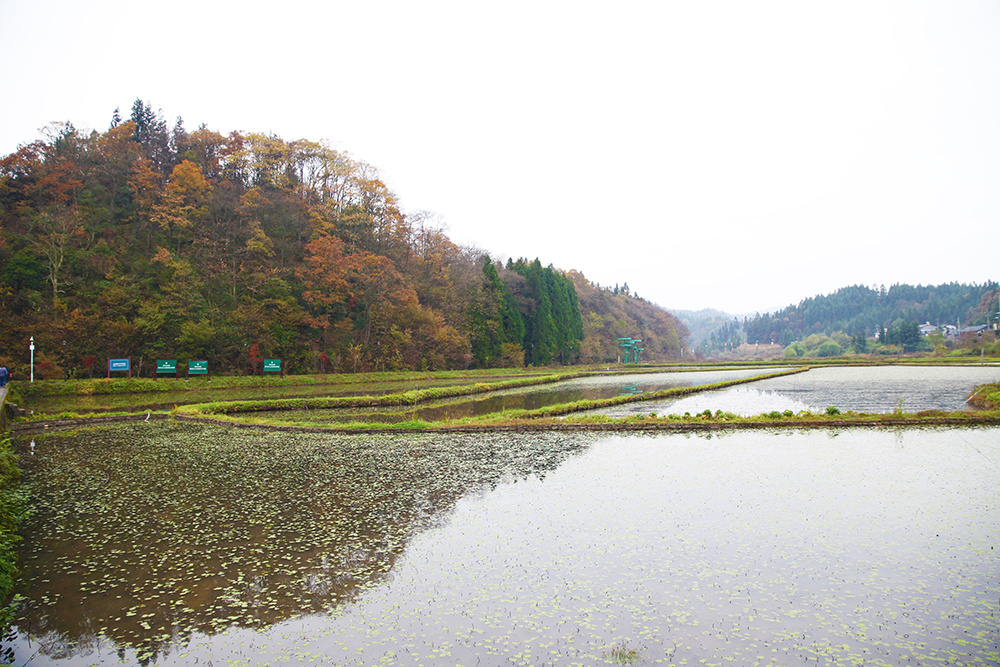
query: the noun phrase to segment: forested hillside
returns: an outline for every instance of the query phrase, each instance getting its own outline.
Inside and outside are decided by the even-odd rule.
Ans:
[[[127,120],[116,111],[107,132],[78,132],[70,123],[49,125],[42,140],[26,144],[0,162],[0,361],[24,373],[29,336],[36,344],[36,374],[50,377],[104,375],[107,357],[132,357],[134,372],[151,376],[157,358],[209,359],[214,372],[258,373],[263,358],[281,358],[290,372],[434,369],[609,361],[616,359],[617,336],[643,337],[649,360],[680,356],[687,333],[682,324],[663,310],[634,297],[594,286],[581,275],[525,259],[496,262],[480,250],[459,247],[425,215],[406,214],[375,168],[317,142],[235,131],[225,135],[203,127],[189,132],[179,117],[172,128],[146,103],[137,99]]]
[[[594,361],[613,361],[621,355],[618,338],[627,337],[643,340],[642,360],[672,359],[686,354],[688,330],[676,317],[659,307],[631,293],[628,288],[611,290],[601,288],[591,283],[578,271],[570,271],[569,276],[575,285],[582,311],[584,336],[582,358]]]
[[[876,289],[858,285],[843,288],[829,295],[812,297],[772,314],[758,315],[743,322],[746,342],[789,344],[813,334],[829,335],[837,331],[852,336],[860,334],[873,336],[879,329],[893,327],[899,320],[916,324],[927,322],[937,325],[965,326],[987,323],[996,314],[1000,289],[995,281],[981,285],[952,283],[935,286],[914,286],[902,284]]]

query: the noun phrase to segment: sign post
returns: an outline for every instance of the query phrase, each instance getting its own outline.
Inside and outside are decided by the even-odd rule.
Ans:
[[[157,365],[156,369],[157,377],[161,374],[173,374],[176,378],[177,370],[177,362],[176,358],[171,360],[157,360]]]
[[[112,371],[119,372],[128,372],[129,376],[131,380],[131,369],[130,358],[124,358],[114,359],[108,358],[108,379]]]
[[[188,361],[188,375],[209,375],[208,363],[207,360]]]
[[[643,340],[627,337],[618,338],[624,354],[624,364],[633,363],[640,364],[640,352],[645,349],[638,345]]]

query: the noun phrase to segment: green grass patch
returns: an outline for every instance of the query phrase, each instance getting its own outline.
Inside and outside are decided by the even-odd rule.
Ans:
[[[22,521],[27,517],[28,507],[26,490],[20,484],[20,470],[17,464],[17,457],[12,447],[9,430],[0,435],[0,605],[0,630],[5,631],[13,621],[14,611],[19,600],[11,598],[17,572],[17,556],[15,547],[22,540],[17,531]]]
[[[988,384],[977,387],[968,398],[969,404],[981,409],[990,410],[1000,410],[1000,383]]]

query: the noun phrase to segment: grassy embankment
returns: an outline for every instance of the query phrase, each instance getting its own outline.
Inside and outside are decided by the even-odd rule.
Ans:
[[[1000,409],[994,407],[984,412],[926,410],[916,413],[904,413],[900,410],[889,413],[871,413],[841,412],[832,405],[822,413],[778,411],[747,417],[730,413],[705,411],[695,415],[657,415],[653,413],[620,418],[597,415],[571,416],[576,413],[631,403],[676,398],[701,392],[722,389],[746,383],[806,371],[808,367],[797,368],[741,379],[696,386],[667,389],[638,395],[624,395],[603,399],[583,400],[530,410],[508,410],[492,414],[434,423],[412,420],[389,424],[359,422],[338,424],[320,423],[309,425],[270,416],[264,419],[247,416],[246,412],[278,409],[303,410],[350,406],[346,401],[331,399],[291,399],[287,401],[194,405],[176,411],[181,418],[209,417],[220,420],[250,425],[295,428],[321,428],[335,430],[364,430],[400,429],[404,430],[522,428],[630,428],[645,429],[758,427],[763,426],[799,426],[860,425],[1000,423]],[[405,395],[372,397],[371,401],[354,405],[378,406],[417,405],[424,401],[445,397],[443,392],[412,392]],[[516,386],[516,382],[506,387],[478,385],[478,389],[489,391]],[[548,381],[568,380],[567,376],[552,376]]]
[[[175,415],[188,418],[210,415],[221,420],[259,425],[302,426],[301,421],[289,422],[269,416],[266,420],[243,416],[249,412],[284,410],[309,410],[354,407],[391,407],[424,405],[429,401],[561,381],[584,376],[591,373],[564,373],[538,378],[528,378],[491,384],[481,383],[472,386],[440,388],[373,397],[332,397],[282,400],[276,401],[242,401],[189,405],[174,411]],[[485,426],[508,425],[519,422],[530,421],[635,402],[678,397],[709,390],[721,389],[749,382],[806,371],[805,367],[741,379],[696,386],[675,388],[634,395],[624,395],[603,399],[587,399],[530,410],[520,409],[436,423],[413,420],[387,424],[374,424],[370,422],[357,422],[338,424],[322,423],[324,427],[332,429],[423,429],[474,425]]]
[[[21,539],[17,532],[20,524],[27,515],[27,497],[25,489],[19,485],[20,473],[17,463],[17,457],[13,450],[9,430],[0,434],[0,601],[8,601],[7,605],[0,608],[0,630],[5,630],[11,624],[18,599],[9,599],[14,586],[17,571],[15,546]]]
[[[583,368],[568,370],[564,368],[557,372],[552,369],[522,369],[518,372],[507,369],[436,373],[402,373],[368,374],[363,378],[346,376],[357,389],[349,395],[253,400],[220,400],[191,405],[175,406],[171,412],[178,414],[197,412],[219,415],[240,412],[334,408],[348,408],[393,407],[423,405],[427,402],[556,382],[589,375],[594,372]],[[111,419],[147,414],[146,408],[94,413],[67,412],[30,414],[18,420],[46,422],[66,420]],[[92,381],[60,381],[59,389],[47,388],[31,392],[27,399],[30,406],[30,396],[56,396],[58,391],[73,391],[75,395],[91,395],[91,390],[84,385]],[[343,376],[288,376],[283,386],[322,385],[345,384]],[[432,384],[436,381],[448,383],[421,389],[390,393],[377,393],[381,388],[407,382]],[[225,378],[223,382],[211,387],[199,387],[191,392],[211,389],[215,393],[229,388],[244,389],[248,386],[243,378]],[[107,380],[102,380],[102,391],[126,396],[129,392],[103,384]],[[142,388],[153,381],[119,380],[119,382]],[[257,385],[269,389],[275,388],[273,383]],[[469,381],[455,384],[456,379]],[[485,383],[479,379],[491,379]]]
[[[460,371],[414,372],[384,372],[380,373],[271,376],[223,376],[215,378],[165,379],[124,378],[63,380],[47,380],[34,383],[17,383],[12,402],[29,404],[32,397],[113,395],[126,396],[131,394],[147,396],[160,392],[180,392],[192,396],[186,403],[195,403],[199,393],[225,394],[229,390],[261,389],[261,397],[250,400],[219,399],[199,402],[198,409],[215,414],[280,410],[424,405],[433,401],[556,382],[591,375],[640,374],[670,371],[674,372],[749,367],[761,364],[710,364],[709,365],[669,364],[634,367],[612,366],[538,367],[515,369],[483,369]],[[21,419],[29,421],[100,418],[146,415],[147,409],[138,407],[116,411],[82,412],[70,410],[29,415]],[[267,392],[281,388],[306,386],[347,388],[341,396],[285,399],[267,399]],[[383,391],[401,384],[427,384],[427,388],[402,391]],[[183,407],[174,409],[189,411]]]
[[[183,378],[164,377],[160,378],[130,378],[120,377],[106,378],[38,381],[33,383],[19,382],[11,385],[23,399],[38,396],[124,394],[154,392],[202,391],[247,388],[268,388],[313,385],[353,385],[368,387],[384,383],[426,380],[430,379],[447,380],[470,378],[496,378],[546,375],[553,373],[552,369],[535,368],[530,370],[522,369],[499,369],[425,372],[413,371],[303,375],[229,376],[194,376]]]
[[[968,401],[973,406],[983,410],[1000,411],[1000,383],[983,385],[977,388],[970,397]]]
[[[278,388],[282,387],[340,385],[360,387],[367,391],[373,386],[399,382],[454,381],[481,379],[493,382],[504,379],[571,374],[652,373],[665,371],[802,366],[816,367],[830,365],[884,365],[888,364],[931,365],[969,364],[969,359],[945,359],[923,356],[910,356],[890,359],[864,356],[809,358],[737,359],[718,362],[676,362],[630,366],[601,364],[569,367],[544,367],[439,371],[413,371],[293,375],[207,376],[144,378],[129,378],[121,377],[65,380],[51,379],[29,383],[21,381],[11,385],[21,400],[39,396],[82,396],[163,392],[192,392],[247,388]]]
[[[789,370],[758,375],[751,378],[602,399],[584,400],[530,410],[511,410],[485,415],[434,423],[412,419],[391,423],[354,422],[334,423],[321,420],[311,423],[301,413],[315,410],[353,408],[385,408],[399,412],[457,398],[560,381],[595,374],[609,374],[607,366],[551,369],[510,369],[424,373],[383,373],[358,375],[288,376],[284,378],[234,377],[216,378],[210,388],[217,390],[227,387],[273,387],[277,381],[287,386],[309,384],[354,384],[359,391],[348,396],[229,401],[225,400],[175,407],[171,414],[181,419],[206,419],[257,426],[365,431],[389,429],[417,430],[459,428],[702,428],[771,425],[822,425],[852,423],[883,424],[910,423],[1000,423],[1000,395],[992,400],[971,401],[981,412],[958,412],[924,411],[914,414],[896,412],[884,414],[841,413],[833,407],[822,413],[773,412],[752,417],[744,417],[719,411],[680,415],[657,415],[652,413],[621,418],[576,413],[642,401],[660,400],[720,389],[805,370],[811,367],[830,363],[802,365]],[[85,395],[101,391],[163,391],[162,386],[183,384],[193,385],[192,392],[207,386],[205,380],[113,380],[51,381],[55,386],[33,391],[42,396],[65,390]],[[615,367],[616,372],[632,373],[731,368],[788,366],[788,359],[738,364],[664,365],[635,368]],[[469,379],[468,383],[376,395],[368,393],[381,383],[445,380]],[[85,415],[69,413],[33,417],[36,419],[80,419],[136,415],[136,411]],[[297,411],[295,421],[271,414],[258,418],[253,412]],[[933,358],[909,358],[908,363],[931,363]],[[989,391],[981,391],[983,398],[991,395]],[[96,387],[86,387],[87,383],[98,383]],[[860,359],[856,363],[871,363]]]

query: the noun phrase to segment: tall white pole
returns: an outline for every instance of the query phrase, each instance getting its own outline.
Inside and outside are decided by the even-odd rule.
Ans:
[[[33,340],[34,340],[32,335],[30,338],[29,351],[30,349],[30,382],[33,383],[33,353],[35,348]]]

